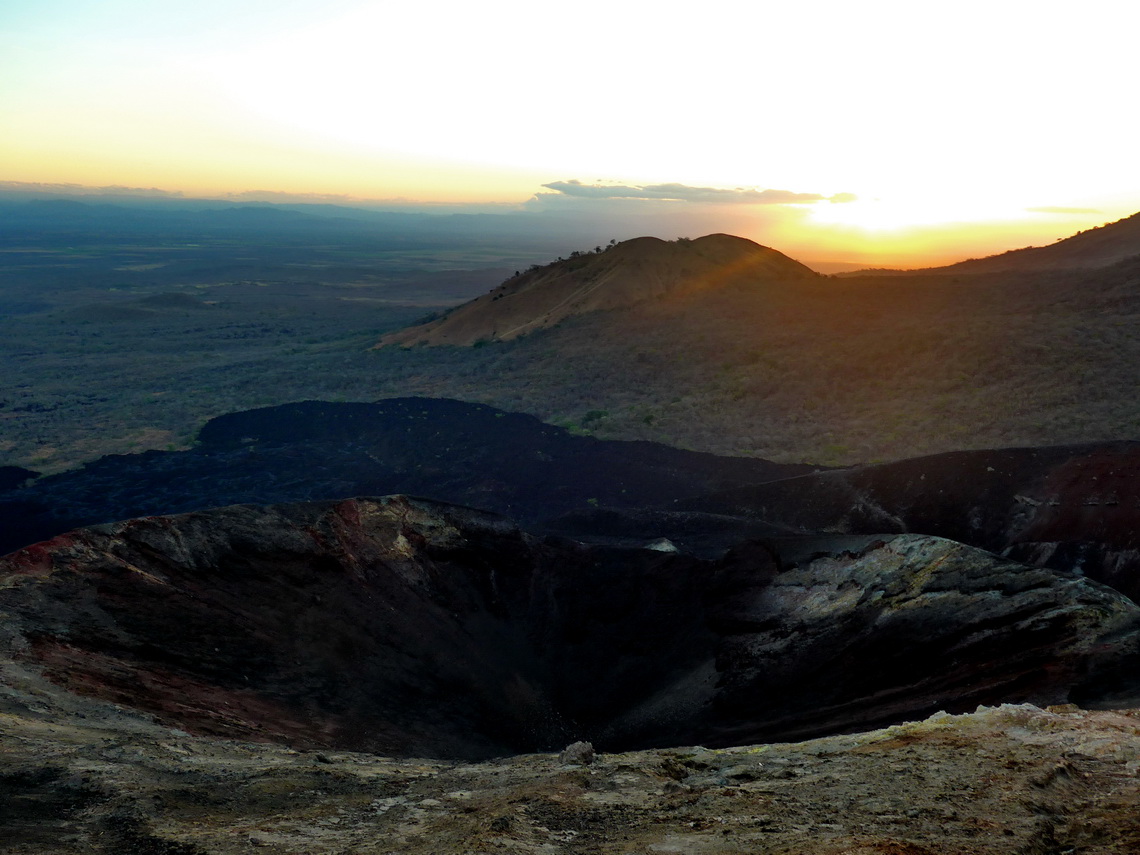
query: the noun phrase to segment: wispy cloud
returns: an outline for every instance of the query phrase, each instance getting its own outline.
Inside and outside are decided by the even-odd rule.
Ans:
[[[595,199],[631,199],[687,202],[707,204],[786,205],[812,204],[823,201],[842,202],[854,201],[857,197],[850,193],[836,194],[830,197],[815,193],[805,193],[776,189],[694,187],[678,183],[669,183],[637,186],[614,184],[586,184],[576,179],[546,183],[543,187],[566,196]]]
[[[1052,206],[1029,207],[1024,210],[1033,213],[1058,214],[1097,214],[1102,213],[1099,209],[1091,208]]]

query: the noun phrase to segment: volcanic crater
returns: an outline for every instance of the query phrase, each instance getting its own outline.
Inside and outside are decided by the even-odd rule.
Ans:
[[[650,548],[599,546],[523,533],[505,517],[452,504],[395,496],[264,507],[245,505],[95,526],[22,549],[0,560],[0,612],[5,613],[5,658],[75,692],[134,708],[194,734],[386,754],[468,760],[553,749],[582,738],[607,751],[691,744],[726,746],[861,730],[929,714],[1007,701],[1096,703],[1140,695],[1140,607],[1114,590],[1078,576],[1023,565],[947,540],[919,535],[796,538],[745,542],[715,561],[681,553],[665,542]]]

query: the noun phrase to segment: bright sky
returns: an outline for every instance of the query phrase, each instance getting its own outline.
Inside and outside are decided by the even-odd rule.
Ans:
[[[1078,5],[1047,0],[962,0],[953,4],[894,0],[773,2],[580,0],[571,5],[512,0],[371,0],[0,0],[0,180],[154,187],[205,196],[259,190],[429,201],[527,203],[536,210],[615,211],[622,205],[681,210],[803,257],[890,257],[896,261],[946,260],[1051,240],[1140,210],[1140,169],[1136,161],[1135,38],[1140,28],[1140,3],[1090,0]]]

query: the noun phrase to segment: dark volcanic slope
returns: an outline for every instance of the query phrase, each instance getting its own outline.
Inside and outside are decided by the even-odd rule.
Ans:
[[[813,471],[810,467],[684,451],[649,442],[602,441],[573,434],[529,416],[456,401],[420,398],[395,398],[370,404],[305,402],[230,414],[211,420],[201,431],[194,450],[105,457],[78,470],[42,479],[29,487],[0,493],[0,554],[81,525],[244,502],[263,503],[328,499],[403,492],[473,505],[508,514],[526,525],[590,506],[635,507],[659,504],[700,493]]]
[[[408,398],[365,404],[301,403],[231,414],[209,422],[194,450],[107,457],[84,468],[0,493],[0,550],[8,551],[84,524],[233,504],[320,500],[402,492],[481,507],[513,516],[528,532],[551,531],[588,542],[638,546],[663,537],[694,554],[715,558],[741,539],[792,534],[910,532],[946,537],[1037,565],[1079,571],[1140,600],[1140,444],[1128,442],[951,453],[847,470],[816,471],[809,467],[687,452],[648,442],[611,442],[575,435],[527,416],[455,401]]]
[[[1139,686],[1140,607],[1109,589],[1076,576],[1029,568],[945,540],[915,536],[788,542],[774,550],[746,544],[716,562],[652,550],[599,548],[526,536],[501,517],[455,506],[391,497],[263,508],[241,506],[179,516],[142,519],[70,533],[0,559],[0,656],[78,692],[143,710],[194,733],[417,756],[476,757],[557,747],[575,738],[591,739],[602,749],[675,744],[727,745],[862,729],[931,713],[1005,701],[1092,703],[1134,697]]]
[[[20,467],[15,466],[0,466],[0,491],[6,491],[18,488],[30,480],[36,478],[40,473]]]
[[[763,520],[773,526],[803,531],[848,533],[917,532],[949,538],[1038,565],[1082,572],[1140,601],[1140,442],[1122,442],[1087,445],[955,452],[878,465],[818,473],[767,484],[749,486],[678,503],[680,509]]]
[[[454,309],[440,319],[390,334],[379,345],[471,345],[480,342],[511,339],[558,324],[567,318],[589,312],[630,307],[647,301],[682,298],[742,283],[794,282],[820,278],[814,271],[775,250],[735,236],[716,234],[693,240],[667,242],[650,236],[629,240],[597,253],[586,253],[517,275],[487,294]]]

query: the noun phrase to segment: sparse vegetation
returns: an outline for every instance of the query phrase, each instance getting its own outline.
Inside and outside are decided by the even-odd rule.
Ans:
[[[885,460],[959,448],[1059,443],[1133,437],[1140,421],[1133,367],[1140,356],[1140,296],[1134,296],[1138,266],[1122,265],[1105,272],[964,277],[868,277],[797,284],[796,289],[690,298],[686,303],[583,316],[516,342],[502,342],[476,359],[469,349],[431,348],[415,355],[447,363],[469,357],[461,370],[419,368],[414,392],[455,396],[534,413],[549,420],[586,427],[601,437],[652,439],[703,450],[825,463]],[[377,356],[394,367],[411,354],[388,348]]]
[[[68,292],[4,292],[9,300],[40,300],[34,309],[0,319],[0,355],[7,369],[0,381],[0,463],[53,471],[108,453],[187,445],[205,419],[230,411],[303,399],[364,400],[407,395],[448,396],[525,412],[602,438],[649,439],[698,450],[832,464],[884,460],[953,449],[1133,438],[1140,430],[1140,407],[1134,366],[1140,363],[1140,262],[1131,261],[1100,271],[939,276],[918,274],[809,280],[759,289],[730,289],[566,319],[559,327],[478,348],[430,347],[369,349],[382,332],[413,323],[426,310],[412,284],[392,287],[254,279],[217,284],[162,280],[158,269],[137,273],[143,283],[113,294],[95,284]],[[198,305],[144,298],[172,291],[194,298]]]
[[[135,244],[86,247],[79,260],[52,247],[0,251],[0,420],[0,455],[51,472],[108,454],[188,445],[205,419],[236,409],[294,399],[371,399],[373,361],[366,350],[379,334],[409,324],[428,307],[433,313],[483,292],[500,277],[501,269],[457,270],[449,284],[436,282],[438,259],[417,260],[400,251],[383,258],[361,250],[358,255],[324,248],[279,247],[274,255],[254,245],[169,248]],[[124,284],[122,269],[143,258],[166,258],[166,263],[128,272],[135,280]]]

